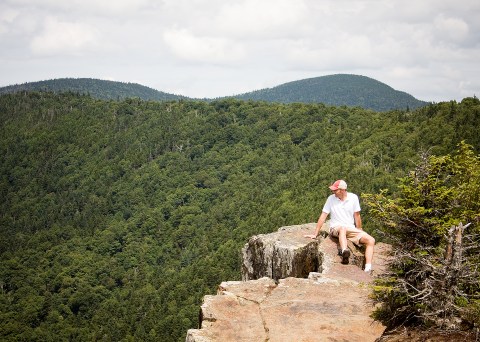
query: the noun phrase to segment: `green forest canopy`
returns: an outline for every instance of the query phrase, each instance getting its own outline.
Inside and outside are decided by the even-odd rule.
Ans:
[[[392,111],[381,113],[359,108],[336,107],[319,104],[276,104],[239,100],[150,102],[132,98],[123,101],[99,100],[86,95],[42,93],[21,93],[0,96],[0,199],[0,319],[0,335],[3,340],[108,340],[184,341],[186,330],[197,326],[199,305],[204,294],[213,294],[220,281],[240,279],[240,249],[250,236],[275,231],[281,226],[315,221],[328,191],[327,185],[337,178],[346,178],[352,191],[374,193],[386,188],[396,192],[397,177],[404,177],[421,149],[435,154],[447,154],[454,150],[459,141],[464,140],[478,150],[480,146],[479,121],[480,102],[476,98],[430,105],[414,111]],[[366,227],[373,233],[375,227],[367,211],[364,215]]]

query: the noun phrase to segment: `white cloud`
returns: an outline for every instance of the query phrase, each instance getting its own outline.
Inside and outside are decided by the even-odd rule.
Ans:
[[[97,46],[97,34],[96,30],[88,25],[80,23],[60,21],[54,17],[46,18],[43,31],[32,40],[30,47],[34,54],[40,55],[75,54],[83,54],[85,49],[89,50]]]
[[[14,31],[14,27],[19,24],[22,18],[20,16],[20,11],[14,8],[5,5],[0,3],[0,36],[3,34],[10,34]]]
[[[213,21],[214,29],[224,34],[257,39],[260,37],[278,37],[283,38],[291,36],[299,36],[303,26],[303,21],[308,15],[308,11],[303,0],[245,0],[241,2],[227,2],[220,8]]]
[[[467,23],[459,18],[446,17],[445,15],[441,14],[435,18],[434,22],[434,26],[437,34],[436,37],[443,41],[447,41],[452,43],[455,45],[458,43],[463,42],[468,36],[469,32],[469,28]]]
[[[7,33],[8,33],[8,28],[12,23],[14,20],[18,15],[18,11],[16,11],[10,8],[4,8],[0,4],[0,35]]]
[[[0,9],[1,9],[0,14],[0,22],[8,23],[12,23],[17,16],[18,18],[19,12],[19,11],[12,8],[1,6]]]
[[[224,64],[237,63],[245,57],[245,52],[241,44],[234,41],[223,38],[213,37],[204,37],[196,36],[185,29],[172,29],[166,31],[163,36],[165,42],[174,54],[184,60],[194,62],[199,62],[217,64]]]
[[[44,10],[52,12],[61,11],[73,15],[89,13],[105,14],[109,15],[113,14],[116,15],[124,13],[125,14],[131,14],[138,10],[143,8],[154,7],[157,2],[154,0],[106,0],[102,1],[94,0],[70,0],[66,1],[62,0],[44,0],[40,1],[36,0],[3,0],[9,5],[29,9],[33,8],[38,11],[42,11]]]
[[[378,61],[375,55],[372,43],[368,37],[364,35],[348,35],[344,33],[333,36],[327,31],[317,42],[309,40],[300,40],[290,41],[285,47],[285,59],[289,62],[291,66],[301,69],[319,70],[326,69],[336,69],[340,70],[346,68],[367,68],[376,64]]]

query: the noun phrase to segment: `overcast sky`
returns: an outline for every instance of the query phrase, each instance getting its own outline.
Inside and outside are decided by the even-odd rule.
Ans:
[[[137,83],[165,92],[200,98],[210,98],[238,94],[302,79],[341,73],[368,76],[422,100],[438,102],[461,99],[480,94],[480,0],[211,0],[0,0],[0,86],[65,77],[94,78]]]

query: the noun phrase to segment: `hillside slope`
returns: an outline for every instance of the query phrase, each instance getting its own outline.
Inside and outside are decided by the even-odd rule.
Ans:
[[[197,325],[199,305],[204,294],[214,293],[221,281],[240,279],[240,250],[250,236],[271,232],[281,226],[315,221],[329,191],[327,185],[337,178],[345,178],[354,193],[374,193],[387,188],[395,191],[398,179],[410,170],[418,150],[427,150],[439,155],[450,153],[462,139],[480,149],[480,100],[466,97],[460,104],[455,102],[434,104],[414,111],[391,111],[383,113],[357,108],[331,107],[320,104],[281,104],[230,99],[217,101],[143,101],[136,99],[105,101],[71,93],[33,93],[0,95],[0,341],[54,341],[127,340],[176,342],[185,340],[185,331]],[[367,210],[364,217],[365,227],[374,229]]]
[[[271,88],[263,89],[234,96],[235,98],[247,100],[261,100],[269,102],[291,103],[295,102],[308,103],[321,103],[339,106],[344,105],[352,107],[358,106],[364,108],[379,111],[384,111],[394,109],[414,109],[427,105],[427,102],[418,100],[411,95],[404,92],[395,90],[386,84],[365,76],[342,74],[325,76],[306,79],[290,82]]]
[[[59,79],[32,82],[0,88],[0,94],[16,93],[22,91],[48,91],[56,93],[67,92],[71,92],[81,94],[87,94],[99,99],[107,99],[119,100],[127,98],[139,98],[143,100],[154,100],[159,101],[180,99],[184,97],[163,92],[135,83],[128,83],[88,78],[63,78]]]

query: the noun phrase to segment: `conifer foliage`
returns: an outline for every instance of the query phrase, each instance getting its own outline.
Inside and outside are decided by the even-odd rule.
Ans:
[[[393,246],[393,256],[388,273],[380,278],[375,289],[375,299],[382,304],[376,313],[376,317],[392,328],[402,325],[415,324],[443,329],[454,329],[471,328],[480,324],[480,274],[478,268],[480,245],[480,157],[474,153],[472,146],[461,141],[455,154],[443,156],[422,155],[414,171],[401,180],[400,190],[397,196],[392,199],[384,193],[364,196],[371,209],[370,213],[384,224],[384,233]]]

